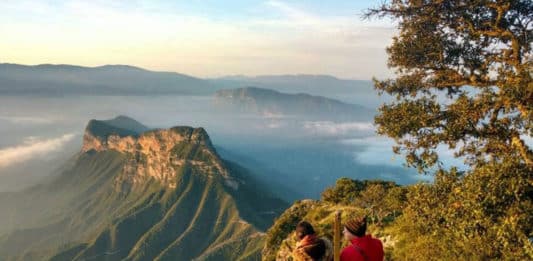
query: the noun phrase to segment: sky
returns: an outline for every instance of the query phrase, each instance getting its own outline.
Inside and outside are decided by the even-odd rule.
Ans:
[[[127,64],[153,70],[178,72],[200,77],[215,77],[233,75],[312,74],[327,74],[342,78],[359,79],[383,78],[392,76],[391,70],[386,67],[387,57],[385,50],[395,32],[392,21],[373,19],[364,21],[360,15],[367,9],[379,5],[381,1],[317,1],[291,1],[287,0],[243,1],[194,0],[182,1],[160,0],[115,0],[70,1],[48,0],[1,0],[0,8],[0,62],[27,64],[72,64],[86,66],[98,66],[108,64]]]

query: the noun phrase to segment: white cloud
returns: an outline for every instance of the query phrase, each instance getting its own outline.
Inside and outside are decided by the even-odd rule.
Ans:
[[[57,120],[50,118],[37,117],[19,116],[1,116],[0,114],[0,121],[5,121],[16,124],[49,124],[54,122]]]
[[[0,168],[6,167],[8,166],[26,161],[36,157],[40,157],[52,152],[58,151],[63,148],[65,144],[73,139],[75,135],[74,133],[69,133],[56,138],[41,140],[35,137],[28,137],[23,144],[17,146],[0,149]]]
[[[316,135],[333,136],[341,136],[350,135],[356,133],[364,132],[366,133],[373,132],[375,129],[372,123],[368,122],[349,122],[337,123],[329,121],[307,121],[303,123],[303,128],[312,134]]]
[[[360,163],[371,165],[380,165],[385,164],[393,166],[403,166],[405,162],[404,155],[393,153],[392,148],[396,143],[390,138],[379,136],[372,136],[372,137],[349,139],[343,140],[342,143],[345,144],[359,146],[363,146],[364,150],[354,152],[354,160]],[[465,167],[464,160],[461,158],[455,158],[454,151],[449,149],[445,146],[441,144],[436,150],[439,156],[439,160],[443,163],[444,167],[448,167],[455,166],[461,169]]]
[[[296,115],[288,115],[277,112],[270,111],[266,110],[265,110],[261,112],[262,117],[266,118],[267,119],[283,119],[292,118],[296,118]]]
[[[348,139],[342,141],[343,145],[344,144],[359,146],[363,146],[366,148],[362,151],[354,152],[354,158],[357,162],[369,165],[382,165],[384,164],[394,166],[401,166],[404,161],[400,155],[395,155],[392,151],[392,146],[394,145],[394,141],[388,138],[376,136],[371,136],[371,137]]]
[[[266,2],[266,4],[275,8],[279,10],[287,16],[291,20],[292,24],[307,25],[312,25],[314,26],[323,24],[320,18],[302,10],[294,7],[284,2],[276,0],[271,0]]]
[[[394,30],[381,24],[360,21],[358,16],[327,16],[314,13],[278,0],[272,0],[258,6],[265,15],[261,15],[222,20],[211,16],[155,5],[149,6],[144,2],[108,1],[69,1],[58,4],[33,0],[9,1],[0,1],[0,9],[8,13],[0,18],[0,35],[6,36],[0,43],[0,49],[11,50],[3,56],[4,61],[29,64],[46,63],[66,63],[93,66],[105,64],[130,64],[157,70],[175,71],[200,76],[216,76],[232,74],[258,75],[263,74],[331,74],[339,77],[369,79],[373,76],[381,77],[391,75],[386,65],[385,46],[389,43]],[[39,47],[35,48],[35,39],[39,39]]]

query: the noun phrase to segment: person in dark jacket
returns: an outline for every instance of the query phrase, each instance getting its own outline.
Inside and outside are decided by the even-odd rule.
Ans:
[[[323,239],[318,238],[312,225],[306,221],[302,221],[296,225],[296,236],[299,241],[296,246],[293,252],[293,258],[298,261],[317,261],[322,260],[326,252],[326,245]]]
[[[378,239],[374,238],[370,235],[366,235],[367,222],[365,216],[357,219],[353,219],[346,222],[344,226],[343,232],[345,239],[351,243],[341,251],[340,257],[340,261],[382,261],[384,258],[384,254],[382,242]]]

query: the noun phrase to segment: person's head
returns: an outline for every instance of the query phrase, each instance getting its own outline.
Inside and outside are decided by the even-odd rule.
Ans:
[[[304,238],[306,236],[315,234],[315,231],[312,225],[309,223],[305,221],[302,221],[298,223],[296,227],[296,235],[300,240]]]
[[[366,217],[359,217],[361,218],[352,219],[347,221],[344,226],[343,233],[345,238],[349,241],[352,239],[356,237],[362,237],[365,235],[367,226]]]

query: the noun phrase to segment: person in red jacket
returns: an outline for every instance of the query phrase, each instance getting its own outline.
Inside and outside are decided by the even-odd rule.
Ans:
[[[381,241],[372,237],[371,235],[365,235],[367,226],[366,217],[361,217],[363,218],[354,219],[347,221],[344,226],[343,232],[345,239],[351,243],[341,251],[340,261],[383,261],[384,257],[383,245]]]

